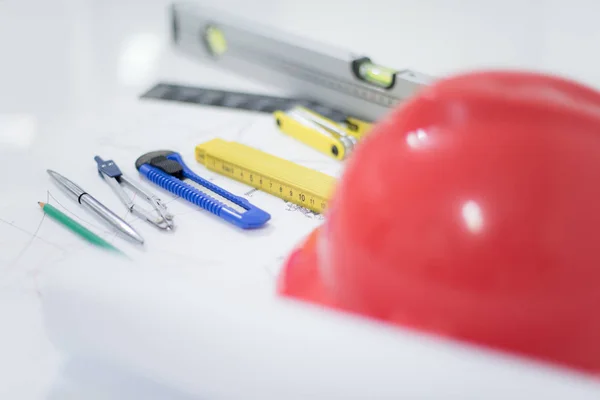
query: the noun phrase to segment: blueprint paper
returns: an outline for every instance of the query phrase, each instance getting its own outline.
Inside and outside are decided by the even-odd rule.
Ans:
[[[322,217],[209,171],[195,161],[193,154],[195,145],[216,137],[239,141],[333,175],[339,174],[342,165],[278,132],[272,116],[227,110],[206,109],[198,106],[160,102],[145,102],[132,98],[115,101],[112,107],[75,115],[49,117],[45,120],[31,121],[21,116],[17,119],[3,119],[2,138],[8,140],[25,133],[27,140],[0,146],[0,166],[2,185],[0,201],[0,317],[3,326],[0,335],[0,354],[7,359],[19,360],[0,370],[4,382],[0,387],[0,398],[23,392],[23,388],[36,387],[32,398],[39,397],[40,376],[44,376],[44,385],[52,380],[62,358],[49,342],[43,329],[39,288],[41,272],[52,275],[54,267],[73,257],[83,267],[92,260],[95,248],[52,219],[46,217],[36,202],[43,201],[52,204],[125,252],[132,260],[146,266],[158,266],[175,275],[197,274],[210,281],[213,271],[229,271],[231,279],[226,282],[214,281],[216,287],[231,287],[250,292],[257,296],[273,296],[277,275],[287,254],[306,235],[322,222]],[[264,229],[246,232],[168,193],[139,176],[133,162],[143,153],[160,149],[179,151],[187,163],[195,172],[238,195],[242,195],[271,214],[272,218]],[[140,186],[164,200],[175,217],[175,232],[163,232],[129,214],[110,187],[98,176],[94,155],[114,160],[124,172]],[[139,230],[146,242],[143,248],[119,236],[63,192],[48,176],[46,169],[53,169],[75,182]]]
[[[27,150],[28,158],[34,160],[21,175],[8,178],[19,189],[5,192],[0,200],[0,235],[8,250],[2,253],[0,275],[6,279],[22,279],[21,284],[28,284],[28,278],[23,276],[24,269],[36,269],[39,262],[58,259],[74,252],[80,252],[83,258],[90,246],[54,221],[46,219],[37,205],[37,201],[49,202],[108,240],[134,258],[141,253],[170,255],[173,265],[180,260],[194,260],[200,265],[211,263],[222,268],[256,268],[271,276],[275,274],[284,257],[307,234],[322,222],[322,217],[273,196],[207,170],[194,160],[194,146],[216,137],[240,142],[297,162],[335,176],[341,172],[341,164],[324,156],[279,132],[271,116],[236,112],[229,110],[206,110],[201,107],[168,103],[127,101],[92,119],[83,116],[57,138],[40,138]],[[243,231],[154,185],[140,176],[134,166],[135,160],[147,151],[166,149],[180,152],[188,165],[197,173],[237,195],[243,196],[273,216],[265,228],[252,231]],[[95,155],[114,160],[122,171],[142,187],[159,196],[175,216],[175,232],[163,232],[128,213],[113,191],[99,176],[93,159]],[[130,244],[69,197],[49,179],[45,169],[53,169],[71,179],[134,226],[146,240],[144,248]],[[148,208],[148,204],[138,200],[139,204]]]

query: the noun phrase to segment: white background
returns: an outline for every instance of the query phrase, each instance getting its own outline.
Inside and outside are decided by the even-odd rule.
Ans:
[[[196,109],[163,109],[150,118],[147,110],[140,111],[134,104],[136,96],[160,79],[240,89],[263,90],[262,86],[219,71],[211,70],[174,54],[168,46],[167,0],[0,0],[0,197],[0,399],[40,399],[55,380],[62,360],[46,339],[36,289],[36,277],[43,272],[45,257],[54,257],[53,232],[46,231],[30,245],[29,235],[36,230],[40,212],[35,203],[44,199],[49,185],[44,170],[53,166],[58,170],[73,169],[69,176],[83,184],[96,178],[83,166],[98,149],[115,152],[107,157],[126,157],[145,147],[172,144],[191,149],[197,138],[193,132],[214,129],[234,123],[226,135],[244,126],[250,118]],[[600,88],[600,73],[596,55],[600,34],[597,18],[600,5],[593,1],[521,1],[431,0],[411,1],[375,0],[363,1],[221,0],[211,5],[317,40],[367,54],[377,62],[397,68],[410,68],[438,77],[475,68],[522,68],[557,73]],[[271,287],[263,264],[251,265],[230,289],[251,284],[268,292]],[[295,216],[298,228],[285,234],[286,244],[272,256],[281,256],[318,223]],[[258,120],[259,131],[275,135],[267,116]],[[185,246],[175,243],[170,246],[181,262],[185,257]],[[91,186],[108,199],[111,191],[101,182]],[[60,242],[71,251],[79,250],[80,242]],[[157,244],[156,236],[151,236],[150,247]],[[148,134],[146,143],[139,144],[144,133]],[[120,206],[115,197],[111,205]],[[214,254],[206,258],[215,262]]]
[[[212,4],[290,31],[357,51],[363,51],[382,63],[398,68],[409,67],[438,76],[473,68],[498,67],[525,68],[552,72],[575,78],[600,87],[600,71],[597,67],[596,54],[600,31],[597,26],[598,3],[591,0],[577,0],[569,2],[554,0],[495,1],[459,0],[452,1],[434,0],[407,1],[374,0],[350,3],[341,0],[327,1],[256,0],[252,1],[220,0]],[[118,63],[127,45],[137,36],[139,41],[154,42],[150,37],[158,39],[161,52],[165,44],[167,28],[164,7],[169,2],[162,0],[98,1],[90,0],[56,0],[52,1],[4,0],[0,4],[0,42],[2,46],[0,86],[3,91],[0,104],[5,111],[53,110],[88,106],[100,94],[115,95],[121,87],[134,83],[132,75],[125,72],[118,73]],[[183,66],[173,69],[165,58],[158,64],[150,62],[148,67],[166,71],[175,76],[184,76]],[[89,90],[101,88],[102,92],[90,97]]]

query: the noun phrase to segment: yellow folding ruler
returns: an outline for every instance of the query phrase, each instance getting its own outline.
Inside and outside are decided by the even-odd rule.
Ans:
[[[282,132],[298,140],[324,154],[338,160],[344,160],[351,154],[358,141],[371,129],[371,123],[347,116],[337,117],[330,116],[329,118],[303,106],[296,106],[288,110],[279,110],[274,113],[277,125]]]
[[[196,146],[195,151],[196,160],[210,170],[244,183],[257,189],[274,195],[282,199],[304,207],[319,214],[325,210],[336,181],[334,177],[300,165],[248,146],[235,142],[226,141],[221,139],[214,139]]]

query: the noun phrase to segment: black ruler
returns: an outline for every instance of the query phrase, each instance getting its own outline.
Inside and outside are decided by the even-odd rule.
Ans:
[[[340,123],[346,121],[347,115],[341,112],[313,101],[264,95],[251,93],[228,91],[211,88],[190,86],[159,82],[139,97],[143,99],[154,99],[195,104],[203,106],[219,107],[265,113],[272,113],[279,110],[286,111],[296,106],[303,106],[333,121]]]

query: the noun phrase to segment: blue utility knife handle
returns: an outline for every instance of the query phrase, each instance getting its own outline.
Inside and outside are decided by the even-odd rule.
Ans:
[[[178,153],[172,153],[165,158],[178,162],[182,168],[182,176],[199,184],[216,193],[222,197],[242,207],[247,210],[249,210],[254,207],[244,198],[233,194],[194,173],[184,162],[180,154]]]
[[[167,158],[178,162],[183,169],[183,176],[196,182],[204,186],[227,199],[243,207],[246,211],[241,213],[217,200],[158,168],[148,164],[143,164],[138,167],[139,172],[152,182],[166,190],[198,206],[243,229],[251,229],[260,227],[270,220],[270,215],[261,209],[253,205],[243,198],[232,194],[193,173],[183,162],[179,154],[175,153],[171,153]]]

